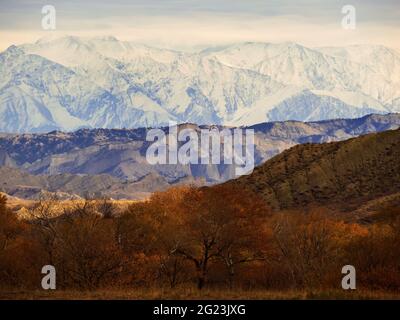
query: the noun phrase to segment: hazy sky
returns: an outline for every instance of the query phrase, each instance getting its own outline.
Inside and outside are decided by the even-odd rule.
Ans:
[[[66,1],[50,0],[0,0],[0,51],[11,45],[35,41],[39,38],[51,35],[61,35],[66,34],[86,36],[113,35],[122,40],[131,40],[157,46],[190,50],[211,45],[221,45],[235,42],[252,41],[274,42],[293,41],[310,46],[342,45],[371,43],[385,45],[400,49],[400,0],[272,0],[130,0],[114,0],[110,1],[96,0],[83,1],[73,0]],[[56,31],[45,31],[41,29],[42,7],[49,4],[56,8],[57,27]],[[353,5],[356,9],[357,22],[355,30],[344,30],[341,25],[343,15],[341,11],[344,5]]]

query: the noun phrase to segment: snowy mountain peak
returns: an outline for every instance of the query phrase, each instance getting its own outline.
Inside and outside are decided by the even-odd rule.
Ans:
[[[309,48],[293,42],[275,43],[249,42],[205,49],[198,53],[188,53],[152,47],[127,41],[121,41],[112,36],[85,38],[70,36],[49,36],[31,44],[12,46],[0,54],[0,131],[19,131],[74,130],[81,127],[126,128],[167,125],[170,120],[203,124],[249,125],[270,120],[320,120],[339,117],[344,118],[360,117],[369,113],[383,113],[400,111],[400,55],[394,50],[379,46],[353,46],[341,48]]]
[[[1,55],[14,56],[24,54],[24,51],[20,48],[14,45],[12,45],[6,49],[3,53],[0,53]]]

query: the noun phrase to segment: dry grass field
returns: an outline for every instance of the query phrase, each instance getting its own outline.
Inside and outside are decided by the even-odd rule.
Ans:
[[[38,200],[29,200],[13,197],[7,196],[7,204],[10,209],[17,214],[19,218],[28,220],[34,218],[32,215],[31,210],[33,208],[38,204]],[[54,216],[57,216],[63,214],[65,210],[72,209],[76,207],[84,204],[85,200],[80,200],[41,200],[45,204],[47,203],[50,207],[50,201]],[[130,205],[141,201],[137,200],[110,200],[117,212],[121,212],[127,209]],[[93,200],[96,202],[100,202],[103,200]]]
[[[49,291],[40,290],[34,291],[10,291],[0,292],[0,300],[226,300],[311,300],[383,300],[400,300],[400,293],[392,293],[379,291],[357,290],[352,291],[336,290],[321,291],[317,290],[305,291],[295,291],[241,290],[221,290],[207,289],[200,291],[193,288],[187,288],[183,289],[158,289],[116,290],[74,291],[70,290],[66,291],[61,290]]]

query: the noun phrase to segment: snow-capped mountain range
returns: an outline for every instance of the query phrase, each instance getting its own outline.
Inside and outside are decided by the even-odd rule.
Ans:
[[[311,121],[338,118],[355,118],[371,113],[400,112],[400,53],[387,47],[366,45],[337,48],[308,48],[295,43],[270,44],[266,43],[244,43],[191,53],[155,48],[130,42],[120,41],[113,37],[85,38],[67,37],[41,39],[34,43],[10,47],[0,54],[0,132],[42,132],[54,130],[72,131],[81,128],[128,128],[165,126],[171,121],[182,123],[234,125],[250,125],[263,122],[290,120]]]

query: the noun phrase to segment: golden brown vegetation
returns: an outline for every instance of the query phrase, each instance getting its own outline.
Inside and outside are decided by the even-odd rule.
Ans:
[[[117,211],[112,202],[87,200],[66,208],[63,215],[54,216],[55,201],[40,201],[29,210],[34,219],[21,220],[7,208],[5,196],[0,198],[0,289],[2,298],[8,292],[20,292],[19,297],[34,297],[40,288],[42,265],[54,265],[57,271],[57,288],[66,292],[86,292],[114,292],[117,298],[123,291],[135,298],[144,298],[189,297],[205,297],[194,293],[200,290],[215,298],[234,297],[241,294],[255,298],[282,297],[307,298],[314,293],[318,297],[341,289],[341,267],[349,263],[357,268],[357,285],[359,290],[375,290],[388,293],[400,290],[400,209],[394,207],[381,210],[372,223],[363,225],[341,221],[319,208],[305,212],[299,209],[274,214],[255,193],[233,185],[222,185],[211,188],[180,187],[154,194],[148,201],[132,203],[126,210]]]
[[[397,292],[390,292],[374,290],[355,290],[347,291],[339,289],[335,290],[278,290],[256,289],[244,290],[239,288],[235,288],[231,290],[224,288],[204,288],[202,291],[192,287],[166,288],[156,288],[128,288],[118,289],[110,288],[87,291],[77,290],[57,290],[53,291],[39,290],[26,290],[0,291],[0,299],[39,300],[135,300],[223,300],[308,300],[312,299],[323,300],[335,300],[339,299],[354,300],[396,300],[400,299],[400,294]]]

